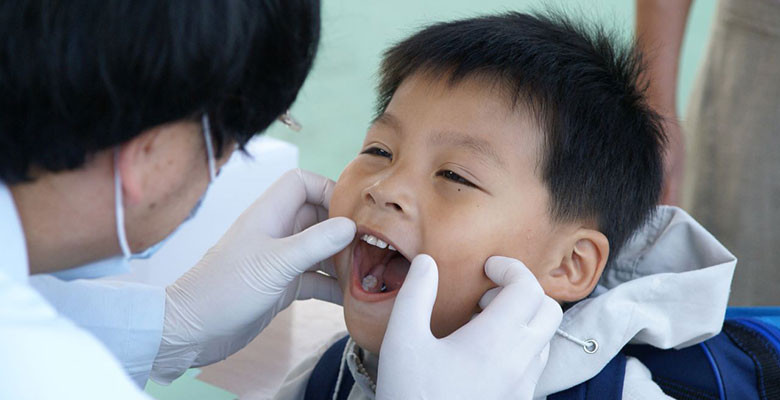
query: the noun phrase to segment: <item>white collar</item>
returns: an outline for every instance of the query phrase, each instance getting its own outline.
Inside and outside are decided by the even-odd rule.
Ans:
[[[0,222],[0,241],[2,260],[0,260],[0,270],[15,280],[21,282],[26,282],[29,272],[28,258],[24,233],[18,213],[12,196],[9,188],[0,180]]]
[[[353,392],[357,387],[364,396],[370,400],[375,400],[376,382],[378,360],[377,356],[362,349],[349,336],[342,359],[342,369],[345,362],[355,383],[352,389]]]

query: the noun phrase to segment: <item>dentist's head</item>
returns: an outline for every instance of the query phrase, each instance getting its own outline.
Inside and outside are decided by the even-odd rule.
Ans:
[[[167,2],[152,0],[114,1],[50,1],[8,0],[0,5],[0,180],[10,186],[25,228],[31,273],[68,268],[121,253],[141,254],[172,232],[193,211],[214,174],[235,149],[263,130],[292,104],[311,67],[319,38],[319,0],[218,1],[202,0]]]

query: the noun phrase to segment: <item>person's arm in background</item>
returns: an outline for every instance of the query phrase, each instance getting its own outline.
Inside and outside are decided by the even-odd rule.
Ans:
[[[688,15],[692,0],[636,0],[636,37],[637,43],[645,58],[647,69],[644,78],[648,86],[648,102],[664,119],[663,124],[668,140],[664,162],[664,186],[660,203],[674,205],[679,205],[685,157],[685,148],[684,139],[678,121],[676,109],[677,82],[680,53]]]

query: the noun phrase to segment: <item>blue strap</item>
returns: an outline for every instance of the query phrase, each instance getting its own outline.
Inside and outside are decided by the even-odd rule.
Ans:
[[[720,388],[718,379],[719,363],[719,352],[720,344],[716,344],[715,349],[701,345],[690,346],[679,350],[673,349],[662,350],[648,345],[628,345],[623,350],[624,354],[636,358],[651,371],[653,381],[670,397],[683,400],[715,400],[719,399]],[[738,399],[752,397],[733,397]],[[714,344],[711,339],[707,344]]]
[[[331,346],[322,356],[315,367],[309,379],[304,396],[304,400],[332,400],[341,367],[341,361],[349,336],[346,336]],[[346,364],[343,367],[341,382],[336,400],[346,400],[354,384],[354,380]]]
[[[594,377],[587,381],[561,392],[553,394],[547,397],[548,400],[618,400],[622,398],[623,386],[625,376],[626,362],[626,356],[621,353],[615,357]]]
[[[770,327],[761,324],[757,321],[745,318],[725,322],[723,332],[746,354],[751,358],[755,367],[755,379],[753,383],[758,391],[759,398],[768,400],[780,398],[780,382],[778,378],[780,374],[780,355],[776,346],[777,332]]]

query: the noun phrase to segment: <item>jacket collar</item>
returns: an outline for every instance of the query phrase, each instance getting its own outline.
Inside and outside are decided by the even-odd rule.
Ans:
[[[647,344],[662,348],[681,348],[697,343],[715,335],[720,331],[724,317],[736,258],[708,232],[683,210],[675,207],[661,206],[644,227],[637,231],[602,277],[597,288],[590,297],[578,303],[564,313],[560,331],[551,341],[548,363],[537,384],[535,398],[561,391],[592,378],[627,344]],[[598,343],[598,350],[592,354],[585,351],[580,343],[591,339]]]

